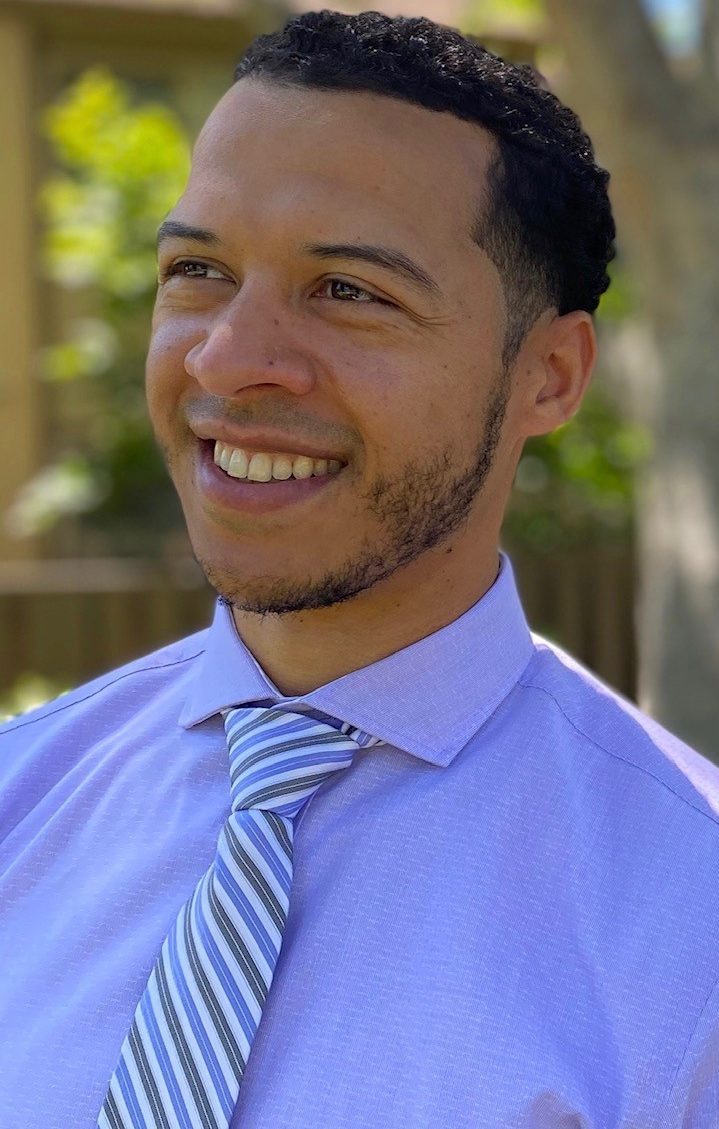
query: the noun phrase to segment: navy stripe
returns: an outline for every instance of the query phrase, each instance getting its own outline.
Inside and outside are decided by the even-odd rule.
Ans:
[[[314,785],[315,789],[321,785],[328,777],[328,773],[321,773],[314,776],[307,775],[292,781],[286,781],[271,785],[252,794],[242,809],[261,806],[266,800],[276,799],[282,796],[289,796],[295,793],[300,792]]]
[[[189,909],[184,920],[184,934],[192,972],[199,991],[214,1022],[214,1031],[219,1037],[225,1050],[238,1083],[244,1071],[246,1063],[229,1023],[223,1012],[201,965],[191,927],[190,913]]]
[[[249,854],[241,845],[232,826],[228,822],[227,829],[227,841],[233,858],[256,892],[260,901],[264,904],[270,916],[279,931],[285,927],[286,917],[283,907],[279,902],[274,891]]]
[[[274,852],[274,840],[267,836],[266,817],[272,815],[273,819],[279,819],[284,828],[285,822],[289,826],[289,821],[284,821],[268,811],[253,813],[254,818],[248,818],[248,812],[235,812],[227,823],[236,831],[241,830],[267,863],[278,885],[285,894],[288,901],[291,886],[292,858],[291,843],[289,851],[285,851],[289,869],[282,861],[280,857]],[[262,827],[258,821],[260,814],[264,818]]]
[[[191,988],[188,979],[192,982],[191,969],[180,959],[179,944],[179,924],[169,934],[170,966],[173,972],[175,985],[187,1018],[200,1048],[209,1073],[213,1079],[221,1105],[231,1111],[232,1107],[232,1096],[217,1054],[217,1040],[211,1040],[210,1035],[204,1024],[197,1006],[198,996],[203,996],[202,988],[194,982]],[[232,1060],[231,1045],[226,1042],[224,1031],[219,1030],[219,1040]],[[183,916],[183,925],[187,917],[186,912]]]
[[[143,1047],[139,1035],[136,1018],[133,1019],[129,1035],[130,1047],[132,1051],[140,1078],[155,1119],[159,1129],[172,1129],[171,1125],[162,1108],[159,1092]]]
[[[193,921],[193,927],[196,931],[198,941],[202,942],[203,951],[212,965],[216,976],[234,1009],[231,1016],[237,1020],[244,1030],[248,1042],[250,1045],[257,1029],[257,1023],[250,1008],[249,1003],[240,986],[233,978],[204,914],[198,913]],[[217,1007],[221,1010],[220,998],[216,998]]]
[[[255,908],[244,889],[236,882],[232,882],[232,877],[223,858],[218,856],[216,863],[216,868],[222,879],[223,886],[238,912],[238,916],[254,939],[258,947],[265,957],[269,967],[273,968],[277,958],[278,946],[268,933]]]
[[[286,779],[296,778],[296,770],[313,770],[324,766],[327,775],[349,765],[354,752],[346,751],[347,755],[343,758],[336,749],[330,749],[322,756],[311,756],[306,753],[268,762],[255,768],[253,772],[248,772],[245,765],[233,782],[233,793],[243,792],[264,780],[276,779],[279,783]],[[241,806],[247,806],[244,802]]]
[[[148,990],[140,1000],[140,1010],[147,1026],[149,1038],[158,1060],[162,1074],[167,1086],[176,1119],[181,1129],[192,1129],[190,1117],[171,1062],[167,1045],[165,1041]],[[157,982],[157,966],[152,972]]]
[[[289,861],[292,862],[293,856],[293,842],[290,831],[293,826],[290,821],[279,816],[272,812],[264,812],[265,818],[269,826],[275,835],[279,845],[286,855]]]
[[[192,1093],[203,1129],[221,1129],[211,1109],[194,1060],[183,1032],[171,998],[165,969],[162,960],[158,965],[158,993],[169,1032],[173,1040],[183,1070],[184,1076]]]
[[[235,928],[218,898],[215,891],[212,887],[209,892],[209,899],[211,911],[216,922],[235,958],[236,963],[241,970],[260,1008],[264,1005],[268,989],[263,977],[246,944]]]
[[[114,1094],[109,1089],[103,1105],[102,1112],[106,1117],[110,1125],[110,1129],[125,1129],[121,1117],[120,1112],[115,1100]]]
[[[132,1081],[125,1060],[121,1057],[116,1073],[120,1088],[132,1120],[133,1129],[148,1129],[138,1102]]]

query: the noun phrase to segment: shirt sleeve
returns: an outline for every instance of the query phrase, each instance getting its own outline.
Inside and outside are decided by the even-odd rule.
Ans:
[[[679,1066],[670,1094],[665,1129],[719,1129],[719,978],[708,997],[690,1037]]]

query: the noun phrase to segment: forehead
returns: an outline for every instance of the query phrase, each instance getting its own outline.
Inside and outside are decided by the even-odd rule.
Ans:
[[[257,79],[242,79],[231,88],[212,111],[195,144],[190,178],[183,197],[197,220],[214,210],[252,228],[271,219],[280,227],[309,221],[356,226],[355,236],[368,224],[386,226],[416,241],[465,251],[495,145],[489,131],[446,112],[436,112],[396,99],[368,92],[324,91],[280,85]]]

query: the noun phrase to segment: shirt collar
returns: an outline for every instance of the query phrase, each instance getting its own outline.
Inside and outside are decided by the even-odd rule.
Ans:
[[[190,682],[178,724],[187,729],[230,707],[252,702],[283,705],[340,719],[434,765],[447,766],[511,691],[533,654],[534,645],[521,603],[509,557],[500,551],[500,569],[494,583],[478,602],[445,627],[370,665],[351,672],[302,696],[284,697],[262,669],[239,636],[229,607],[217,600],[213,621],[206,637],[206,646]]]

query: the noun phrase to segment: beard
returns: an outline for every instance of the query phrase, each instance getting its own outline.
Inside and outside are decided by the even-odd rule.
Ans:
[[[459,472],[454,465],[453,446],[405,463],[400,474],[390,479],[378,475],[363,499],[366,511],[378,524],[380,533],[370,542],[367,538],[341,566],[333,568],[320,577],[292,578],[278,577],[244,580],[195,553],[195,558],[221,603],[241,611],[261,615],[282,615],[329,607],[349,600],[380,582],[450,537],[467,519],[493,465],[510,394],[509,372],[506,365],[496,383],[486,411],[482,433],[470,466]]]

